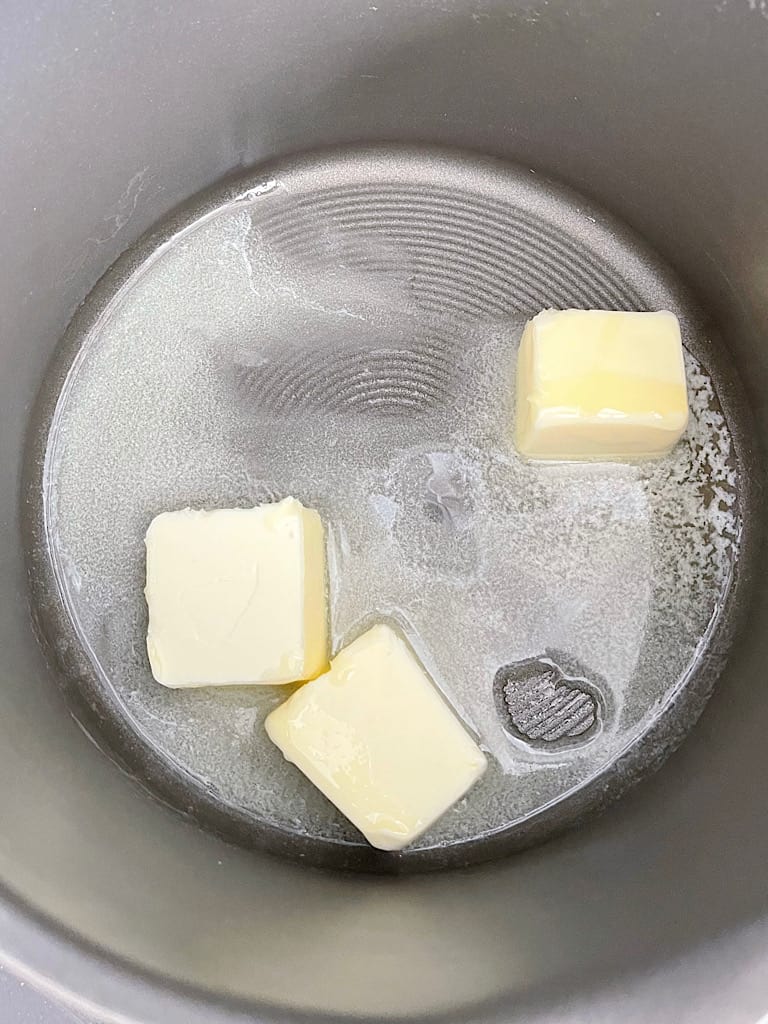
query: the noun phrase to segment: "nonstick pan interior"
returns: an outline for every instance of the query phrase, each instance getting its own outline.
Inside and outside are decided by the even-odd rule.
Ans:
[[[88,729],[134,774],[163,798],[228,838],[329,865],[395,871],[480,861],[545,837],[606,802],[666,755],[697,717],[727,650],[750,498],[742,467],[739,387],[700,311],[662,262],[594,205],[523,168],[450,151],[390,146],[326,152],[257,169],[202,196],[143,240],[106,275],[73,320],[44,395],[29,494],[36,516],[29,549],[39,620],[61,669],[61,681]],[[271,744],[261,723],[286,692],[272,687],[170,692],[151,680],[144,646],[143,535],[152,516],[167,508],[250,505],[292,494],[320,510],[328,526],[334,648],[378,618],[395,619],[492,758],[481,784],[413,847],[398,855],[376,854]],[[683,324],[692,412],[689,434],[672,457],[647,466],[526,466],[512,445],[515,352],[526,317],[548,308],[673,309]]]
[[[762,809],[768,693],[762,684],[768,652],[765,552],[754,541],[764,530],[765,439],[768,435],[768,324],[765,90],[768,26],[760,5],[746,2],[558,0],[332,0],[102,3],[7,0],[0,42],[0,355],[0,662],[0,956],[13,970],[69,999],[80,1015],[152,1024],[365,1020],[551,1022],[678,1020],[687,1024],[751,1024],[765,1013],[768,934],[768,825]],[[711,375],[737,451],[743,528],[733,600],[748,617],[731,642],[729,602],[698,669],[728,660],[700,720],[662,769],[576,829],[508,856],[485,837],[482,865],[399,876],[319,870],[250,847],[275,837],[224,842],[208,826],[238,838],[234,814],[214,823],[200,808],[199,789],[176,771],[151,778],[147,743],[93,684],[92,668],[65,616],[54,622],[45,559],[30,603],[30,528],[42,535],[39,495],[21,487],[37,474],[62,384],[83,332],[53,370],[51,356],[85,299],[83,324],[115,295],[92,289],[126,250],[146,260],[153,248],[133,248],[144,232],[158,225],[160,243],[175,230],[164,219],[177,208],[179,229],[204,210],[196,196],[232,175],[262,183],[270,161],[287,173],[289,154],[392,141],[447,146],[518,169],[526,180],[563,182],[589,201],[568,200],[598,221],[581,220],[577,238],[589,248],[606,211],[615,234],[660,281],[667,266],[690,292],[675,308],[701,312],[703,347],[694,353]],[[601,685],[594,664],[561,665],[562,645],[549,653],[567,683]],[[456,495],[426,493],[423,529],[443,529],[441,505],[456,510]],[[490,666],[483,680],[498,694],[514,678],[509,663]],[[318,864],[328,846],[299,849],[288,836],[288,852]],[[57,647],[40,647],[35,616]],[[725,385],[738,374],[748,401]],[[480,196],[475,174],[465,195]]]

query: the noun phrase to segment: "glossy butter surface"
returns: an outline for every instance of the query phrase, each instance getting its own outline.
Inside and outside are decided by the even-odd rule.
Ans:
[[[267,732],[289,761],[295,764],[377,848],[396,851],[413,841],[464,794],[486,769],[486,757],[449,708],[404,640],[387,625],[376,625],[334,657],[329,672],[302,687],[266,719]]]
[[[159,514],[151,523],[146,536],[147,559],[146,596],[149,612],[147,648],[155,680],[171,687],[260,683],[287,683],[310,678],[325,670],[328,664],[327,613],[324,533],[319,514],[290,497],[280,502],[249,509],[224,509],[212,511],[183,510]]]
[[[527,323],[518,356],[516,432],[516,444],[521,453],[529,458],[574,461],[601,459],[639,459],[655,457],[669,451],[681,437],[688,422],[688,404],[680,329],[676,316],[666,311],[650,313],[591,310],[546,310]]]

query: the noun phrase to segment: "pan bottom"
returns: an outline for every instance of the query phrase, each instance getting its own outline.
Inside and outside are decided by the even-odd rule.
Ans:
[[[598,208],[523,168],[446,151],[379,146],[296,158],[251,172],[200,197],[128,252],[103,278],[72,323],[46,385],[37,419],[41,460],[30,487],[37,514],[29,548],[38,619],[79,717],[98,742],[160,797],[236,842],[302,857],[311,863],[387,871],[467,864],[545,837],[617,794],[675,746],[703,706],[728,648],[745,503],[741,477],[741,405],[722,347],[692,300],[657,258]],[[396,620],[447,697],[490,754],[491,768],[475,789],[407,852],[386,855],[366,848],[353,829],[268,742],[261,723],[288,691],[270,686],[171,692],[153,682],[146,659],[143,536],[153,514],[170,508],[244,506],[290,495],[319,510],[328,526],[334,650],[377,619]],[[668,458],[643,465],[529,466],[517,458],[511,443],[515,355],[524,321],[546,308],[671,309],[683,326],[692,415],[687,437]]]

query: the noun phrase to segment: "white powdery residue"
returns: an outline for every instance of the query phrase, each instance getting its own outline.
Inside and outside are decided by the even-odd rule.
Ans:
[[[648,467],[645,476],[656,524],[654,535],[655,559],[667,571],[657,574],[654,602],[666,616],[666,629],[673,622],[683,642],[694,647],[705,632],[719,605],[721,596],[729,584],[738,551],[740,522],[736,487],[737,473],[731,438],[710,379],[692,356],[686,356],[691,416],[686,436],[668,458]]]
[[[270,179],[253,186],[246,190],[237,197],[236,202],[247,202],[269,194],[275,191],[281,187],[279,182],[275,179]]]
[[[391,533],[397,517],[398,511],[397,503],[390,496],[379,494],[372,494],[369,499],[371,506],[382,524]]]
[[[95,233],[86,239],[80,252],[71,258],[62,272],[61,280],[64,284],[72,279],[99,248],[115,238],[129,222],[137,210],[140,198],[146,187],[149,168],[145,167],[135,173],[128,181],[122,193],[117,200],[111,213],[103,218]]]
[[[272,687],[174,693],[152,682],[146,659],[143,536],[151,516],[166,508],[246,505],[291,494],[319,510],[327,526],[334,647],[376,619],[392,618],[407,635],[442,690],[493,755],[490,770],[457,814],[447,814],[428,839],[451,841],[481,834],[535,810],[603,768],[631,739],[686,673],[727,585],[739,544],[738,482],[730,435],[710,378],[693,359],[687,360],[692,416],[686,439],[667,458],[642,466],[533,466],[518,459],[510,441],[516,332],[510,321],[475,323],[464,331],[410,306],[408,256],[379,243],[364,252],[380,270],[349,271],[338,238],[320,238],[329,259],[311,270],[270,247],[259,209],[237,203],[170,247],[105,316],[63,402],[48,495],[49,527],[82,629],[138,731],[226,803],[273,825],[331,839],[355,839],[353,830],[297,772],[290,772],[260,725],[284,693]],[[493,702],[493,676],[504,664],[549,653],[573,659],[604,693],[608,712],[604,729],[593,742],[570,753],[540,756],[509,742]],[[375,406],[384,392],[395,398],[429,395],[426,404]],[[350,406],[336,400],[345,387]]]

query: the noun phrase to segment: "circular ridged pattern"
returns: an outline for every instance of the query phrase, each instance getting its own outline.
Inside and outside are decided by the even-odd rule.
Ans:
[[[268,412],[292,407],[332,413],[369,408],[378,412],[402,409],[427,410],[453,396],[458,352],[447,334],[429,326],[429,319],[451,318],[464,321],[500,320],[512,313],[554,307],[642,308],[641,297],[596,255],[549,223],[509,204],[464,193],[455,188],[413,187],[383,183],[377,185],[323,189],[304,197],[291,194],[274,207],[257,207],[251,214],[258,243],[279,262],[307,275],[322,273],[331,255],[349,271],[333,298],[352,308],[352,318],[365,319],[354,311],[355,296],[364,288],[361,277],[392,282],[403,311],[411,305],[419,315],[411,317],[412,335],[401,348],[371,344],[363,327],[352,323],[353,339],[305,345],[299,353],[279,356],[258,372],[245,368],[240,379]]]
[[[552,646],[539,635],[542,617],[552,623],[558,599],[579,615],[586,589],[601,609],[603,564],[579,578],[569,561],[594,528],[603,544],[606,530],[593,484],[564,483],[576,504],[560,510],[561,482],[536,480],[509,451],[511,361],[524,318],[546,307],[671,308],[687,326],[694,356],[703,348],[695,307],[641,244],[582,200],[522,169],[469,155],[393,146],[310,155],[252,173],[204,196],[125,256],[96,289],[72,324],[53,389],[60,392],[45,424],[49,475],[34,485],[55,497],[56,515],[43,511],[34,556],[40,582],[38,606],[81,716],[131,770],[166,799],[233,840],[300,856],[310,863],[388,871],[469,863],[544,838],[615,794],[677,741],[700,707],[717,667],[714,656],[692,665],[672,705],[656,699],[668,676],[651,658],[628,684],[633,705],[615,700],[616,673],[576,651],[554,631],[562,671],[512,679],[497,667]],[[402,856],[370,851],[316,792],[286,767],[258,725],[280,696],[268,691],[168,693],[153,683],[146,663],[141,541],[149,517],[163,507],[244,505],[278,499],[289,492],[321,510],[330,533],[333,642],[345,643],[364,618],[398,614],[431,658],[436,681],[467,710],[492,756],[488,774],[462,805]],[[647,518],[621,480],[613,493],[629,517]],[[587,647],[601,644],[605,618],[583,618]],[[615,553],[625,556],[620,515],[611,525]],[[641,642],[631,614],[618,639]],[[39,554],[53,535],[57,561],[53,569]],[[619,563],[645,580],[632,555]],[[73,566],[78,572],[73,591],[61,590]],[[94,671],[90,650],[98,649],[102,674]],[[641,550],[634,532],[627,548]]]
[[[334,413],[363,410],[368,407],[383,411],[400,409],[427,410],[448,401],[455,394],[456,359],[452,357],[451,344],[429,339],[417,347],[405,350],[382,347],[366,350],[316,345],[287,358],[275,359],[265,368],[243,368],[239,376],[240,387],[250,390],[263,412],[277,414],[290,409]]]
[[[472,315],[481,307],[486,314],[536,310],[547,305],[633,309],[643,306],[637,291],[616,277],[610,265],[584,246],[562,234],[562,225],[551,224],[503,204],[462,194],[455,189],[435,190],[393,188],[385,185],[374,188],[341,188],[313,196],[311,201],[286,203],[278,215],[258,221],[264,242],[296,260],[314,262],[319,244],[328,236],[329,224],[344,241],[346,258],[353,258],[357,247],[364,260],[379,240],[400,251],[410,267],[413,290],[428,302],[435,295]]]
[[[534,308],[557,299],[563,304],[627,308],[636,307],[638,298],[633,292],[616,287],[607,277],[603,268],[584,253],[563,244],[556,234],[536,229],[522,219],[512,220],[502,227],[497,226],[484,211],[454,210],[446,203],[436,207],[420,203],[417,199],[399,204],[385,204],[345,197],[350,206],[344,212],[331,208],[327,214],[338,230],[352,237],[385,239],[409,255],[413,264],[433,259],[424,277],[442,276],[460,286],[470,275],[479,285],[502,294],[504,311]],[[305,224],[298,224],[292,232],[285,230],[269,241],[295,258],[307,258],[314,244]]]
[[[599,724],[600,710],[598,699],[586,680],[568,677],[552,661],[534,659],[500,669],[494,682],[497,705],[502,716],[507,716],[512,732],[528,743],[546,749],[549,745],[588,738]]]

